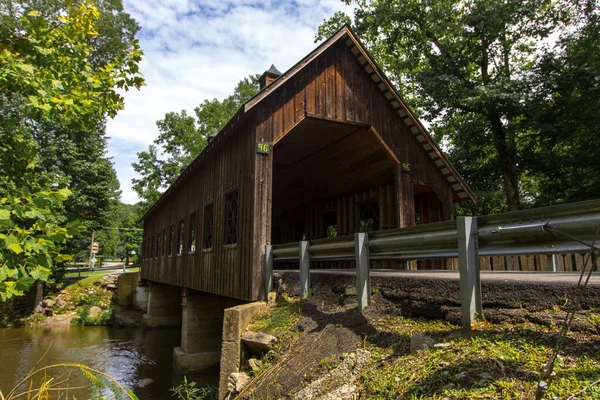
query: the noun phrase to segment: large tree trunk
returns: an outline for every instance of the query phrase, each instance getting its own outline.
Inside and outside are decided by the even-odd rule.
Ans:
[[[508,207],[510,211],[515,211],[521,209],[518,185],[518,176],[516,166],[516,158],[515,149],[507,141],[505,130],[499,115],[496,111],[491,111],[489,117],[492,127],[492,131],[494,140],[494,144],[498,156],[505,192]]]

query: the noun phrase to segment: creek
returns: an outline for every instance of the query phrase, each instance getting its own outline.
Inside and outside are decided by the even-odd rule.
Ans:
[[[14,328],[0,329],[0,389],[5,396],[41,359],[40,366],[62,363],[81,363],[111,375],[124,387],[132,390],[142,400],[166,399],[171,398],[172,394],[169,389],[181,382],[183,376],[175,373],[172,368],[172,358],[173,348],[179,346],[181,333],[179,328],[147,330],[135,329],[117,329],[105,327],[59,326],[31,328]],[[218,371],[208,371],[201,374],[187,375],[201,386],[218,384]],[[77,398],[88,398],[90,389],[77,393]],[[81,378],[72,382],[71,385],[87,383]]]

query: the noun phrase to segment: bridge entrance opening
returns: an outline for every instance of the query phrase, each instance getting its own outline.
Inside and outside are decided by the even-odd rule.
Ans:
[[[272,234],[271,242],[275,244],[352,234],[356,232],[393,228],[397,226],[397,206],[395,186],[395,169],[400,162],[370,124],[346,123],[320,117],[308,116],[284,136],[274,141],[273,152]]]

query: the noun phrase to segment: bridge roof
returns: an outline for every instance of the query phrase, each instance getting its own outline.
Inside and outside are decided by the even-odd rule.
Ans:
[[[145,219],[162,201],[165,197],[181,183],[188,174],[198,167],[204,157],[224,142],[224,138],[240,126],[257,106],[290,79],[329,48],[341,40],[346,44],[396,112],[408,127],[410,131],[448,182],[459,201],[469,200],[476,201],[475,195],[450,162],[401,96],[382,70],[372,58],[349,26],[345,25],[310,53],[247,101],[209,143],[201,153],[189,164],[175,181],[146,213],[141,219]]]

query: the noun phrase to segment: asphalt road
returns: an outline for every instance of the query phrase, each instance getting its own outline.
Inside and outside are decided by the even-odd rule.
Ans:
[[[481,271],[481,281],[500,282],[513,282],[551,284],[554,283],[571,283],[575,285],[579,282],[580,272],[531,272]],[[401,277],[427,279],[459,280],[459,271],[433,270],[418,270],[414,271],[396,270],[371,270],[370,273],[372,277]],[[355,275],[355,270],[322,270],[312,269],[309,274],[332,274]],[[600,272],[594,272],[589,281],[588,285],[600,286]],[[275,272],[283,272],[283,270],[278,270]]]

